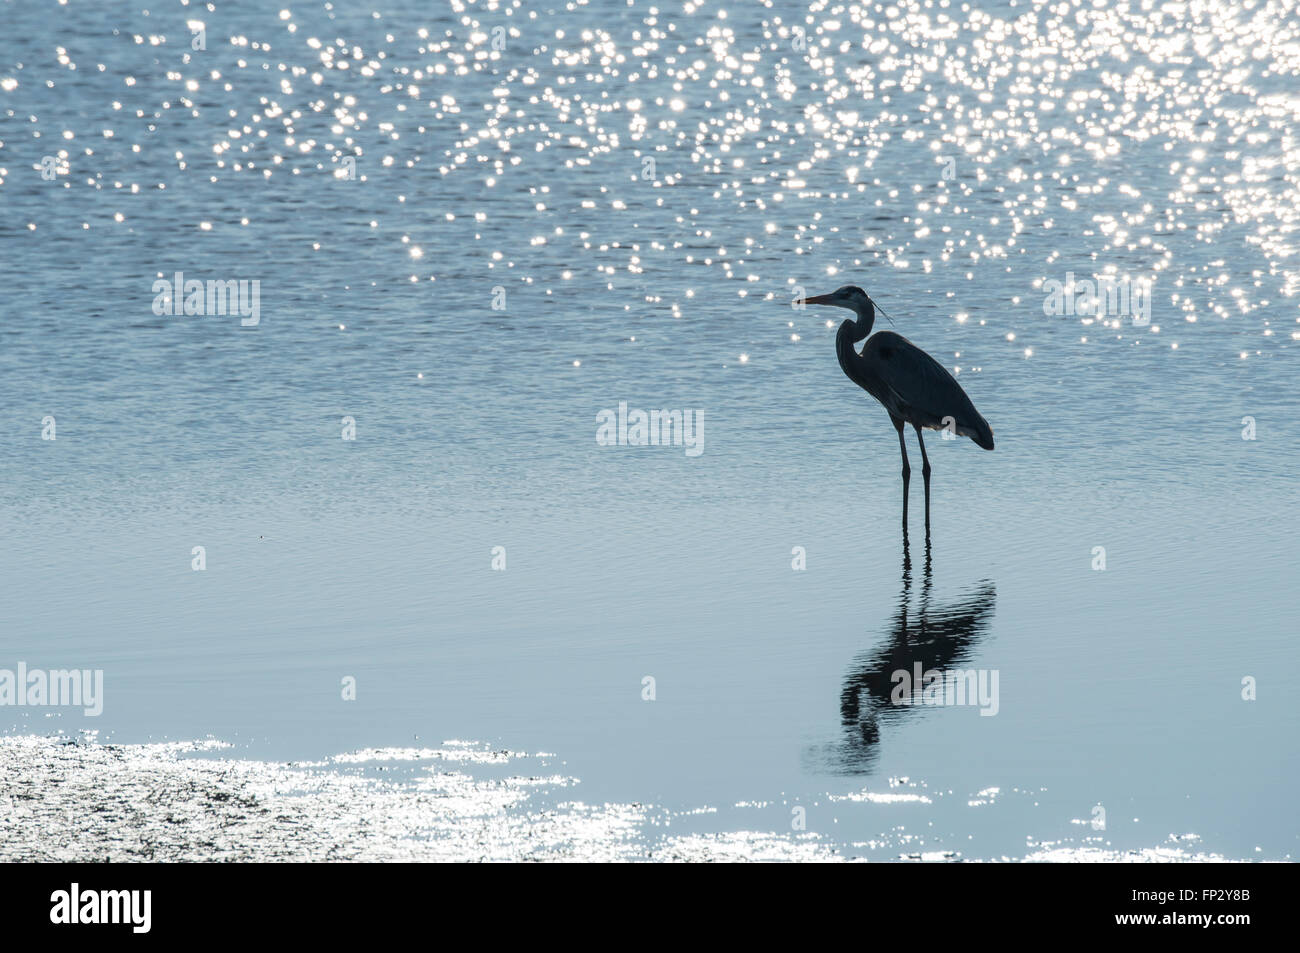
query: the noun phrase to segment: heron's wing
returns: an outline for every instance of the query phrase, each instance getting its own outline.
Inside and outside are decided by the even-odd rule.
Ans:
[[[987,449],[992,449],[992,430],[952,375],[942,365],[920,348],[896,333],[883,331],[869,338],[862,352],[862,359],[866,368],[883,386],[886,396],[882,401],[890,411],[908,422],[925,428],[944,429],[946,418],[951,418],[957,434],[970,437]]]

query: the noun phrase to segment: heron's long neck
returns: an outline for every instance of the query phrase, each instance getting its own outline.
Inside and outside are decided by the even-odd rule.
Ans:
[[[864,340],[869,336],[874,323],[874,306],[868,303],[862,311],[855,309],[857,320],[845,320],[837,331],[837,348],[847,348],[849,354],[857,355],[851,346]]]
[[[844,372],[852,379],[857,380],[856,367],[862,359],[853,345],[867,337],[867,333],[864,333],[862,323],[846,319],[840,324],[836,337],[836,345],[837,357]],[[870,324],[865,326],[869,333]]]
[[[857,316],[856,326],[853,339],[855,343],[863,340],[870,334],[874,324],[875,312],[875,305],[869,299],[863,310],[859,311],[855,309]]]

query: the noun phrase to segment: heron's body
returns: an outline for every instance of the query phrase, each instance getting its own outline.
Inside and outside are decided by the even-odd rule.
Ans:
[[[948,428],[957,435],[969,437],[986,450],[994,449],[992,430],[952,375],[930,355],[902,336],[890,331],[880,331],[868,337],[860,353],[854,349],[855,322],[847,320],[841,324],[836,338],[837,356],[846,375],[880,402],[891,416],[919,428],[941,430]]]
[[[844,374],[874,397],[886,410],[899,436],[904,490],[903,523],[906,532],[910,470],[903,438],[904,423],[915,427],[923,460],[927,533],[929,526],[930,467],[921,434],[922,429],[943,430],[970,438],[979,446],[990,451],[994,448],[993,431],[952,375],[937,361],[903,336],[885,330],[872,335],[876,306],[861,289],[847,285],[830,294],[806,299],[806,303],[830,305],[852,309],[858,318],[842,322],[836,336],[837,357]],[[854,346],[865,340],[860,352]]]

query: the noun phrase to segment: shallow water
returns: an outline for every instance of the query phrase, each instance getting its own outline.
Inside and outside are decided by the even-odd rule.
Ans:
[[[3,667],[103,669],[104,711],[0,706],[0,726],[18,734],[94,729],[118,743],[217,737],[241,758],[299,760],[460,738],[517,751],[549,751],[586,803],[656,804],[679,833],[804,835],[844,857],[1026,857],[1054,851],[1185,849],[1243,859],[1289,859],[1297,848],[1296,498],[1300,35],[1294,2],[1224,12],[1201,5],[973,4],[651,6],[593,4],[287,7],[5,2],[0,8],[0,258],[5,264],[0,364]],[[791,303],[848,282],[866,286],[904,334],[952,369],[997,434],[994,453],[931,433],[934,532],[927,552],[915,466],[909,546],[903,550],[897,441],[886,416],[835,364],[834,328],[847,313]],[[916,662],[998,673],[997,715],[972,707],[888,706],[892,672]],[[259,320],[154,313],[154,282],[178,272],[200,279],[260,281]],[[620,405],[698,411],[704,448],[598,446],[596,416]],[[1045,314],[1046,290],[1073,275],[1152,281],[1149,317]],[[203,21],[207,49],[194,50],[187,20]]]

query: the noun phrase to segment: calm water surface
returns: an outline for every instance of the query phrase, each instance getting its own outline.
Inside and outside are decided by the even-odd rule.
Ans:
[[[1300,847],[1295,568],[1300,419],[1300,14],[1289,0],[1232,11],[1195,3],[581,3],[188,4],[0,2],[0,421],[7,450],[0,459],[0,666],[103,668],[106,702],[99,719],[68,710],[0,708],[0,727],[19,733],[99,729],[101,741],[224,739],[243,757],[293,759],[456,738],[551,755],[579,780],[575,798],[662,805],[676,831],[807,834],[846,856],[1024,857],[1050,851],[1178,849],[1244,859],[1290,859]],[[998,435],[995,453],[931,434],[935,528],[926,550],[916,473],[909,547],[901,539],[898,443],[883,410],[842,375],[833,352],[840,313],[791,303],[849,282],[867,287],[904,334],[952,369]],[[914,664],[998,673],[998,708],[889,706],[890,673]],[[699,412],[705,448],[597,446],[596,414],[619,406]],[[154,313],[155,280],[259,280],[259,320]],[[1045,314],[1046,290],[1071,276],[1151,283],[1150,317]]]

